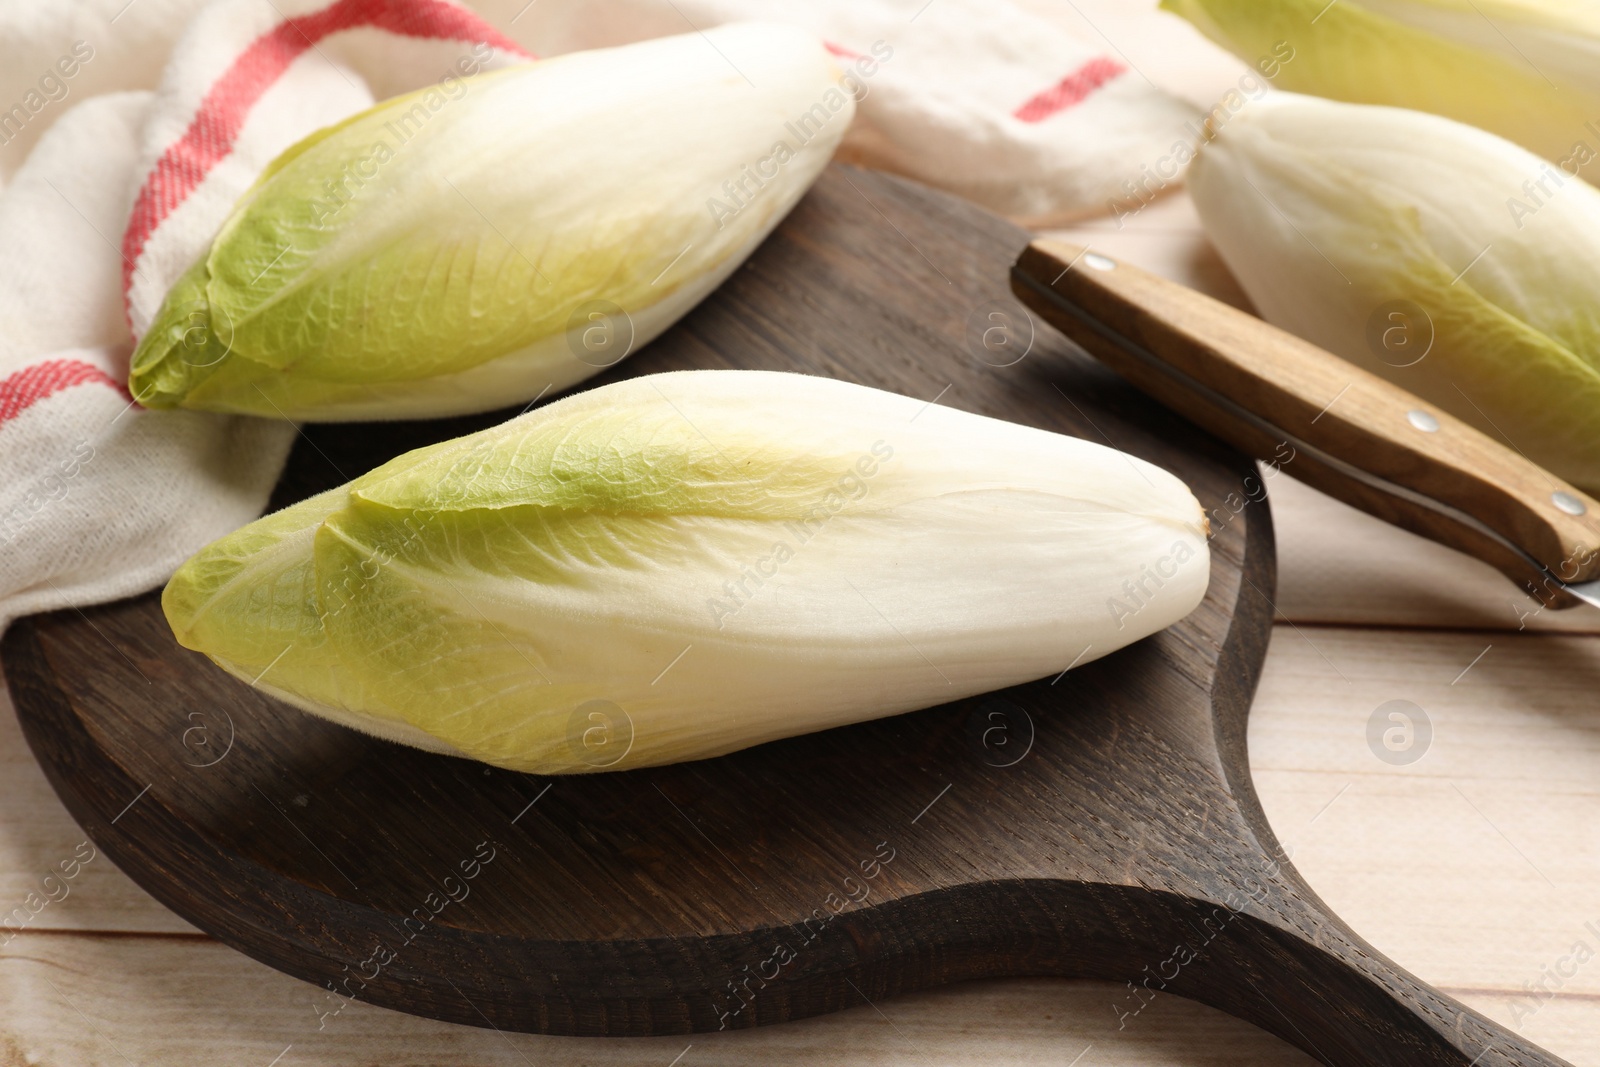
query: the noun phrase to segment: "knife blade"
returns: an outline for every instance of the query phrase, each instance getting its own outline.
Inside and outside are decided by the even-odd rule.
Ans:
[[[1366,512],[1495,566],[1548,608],[1600,605],[1600,503],[1522,455],[1402,388],[1246,312],[1087,248],[1041,238],[1025,249],[1012,269],[1012,289],[1026,306],[1143,391],[1240,450],[1267,461],[1291,448],[1296,478]]]

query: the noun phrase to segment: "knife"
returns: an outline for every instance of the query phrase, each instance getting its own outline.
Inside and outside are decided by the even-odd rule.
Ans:
[[[1230,305],[1087,248],[1041,238],[1024,250],[1011,271],[1012,289],[1024,304],[1138,388],[1233,446],[1261,460],[1281,459],[1292,448],[1294,477],[1383,520],[1490,563],[1550,609],[1600,603],[1600,503],[1519,454],[1412,393]]]

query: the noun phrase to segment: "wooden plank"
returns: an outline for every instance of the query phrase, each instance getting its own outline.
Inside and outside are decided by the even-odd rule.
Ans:
[[[1279,625],[1250,724],[1252,773],[1275,831],[1293,851],[1293,861],[1327,903],[1375,946],[1417,974],[1574,1063],[1600,1063],[1600,961],[1600,917],[1600,735],[1593,718],[1600,684],[1600,639],[1584,636],[1406,632]],[[1398,699],[1416,704],[1432,723],[1432,740],[1415,763],[1401,764],[1382,759],[1368,742],[1368,723],[1397,726],[1379,709]]]

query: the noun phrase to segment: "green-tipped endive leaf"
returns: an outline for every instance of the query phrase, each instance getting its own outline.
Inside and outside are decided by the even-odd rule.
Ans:
[[[786,736],[915,709],[1048,675],[1099,657],[1180,620],[1202,600],[1210,572],[1205,519],[1191,492],[1172,474],[1110,448],[834,380],[757,371],[690,371],[632,379],[567,398],[487,431],[409,453],[342,487],[265,518],[209,546],[177,571],[162,600],[176,637],[236,675],[308,711],[388,739],[540,774],[620,769],[707,757]]]
[[[1286,93],[1272,93],[1235,115],[1200,153],[1190,173],[1190,189],[1209,236],[1264,318],[1406,388],[1520,451],[1590,493],[1600,488],[1600,191],[1499,137],[1437,116],[1391,108],[1343,104]]]
[[[1162,0],[1161,7],[1184,17],[1219,44],[1252,63],[1287,44],[1294,58],[1281,64],[1273,82],[1280,88],[1351,102],[1389,105],[1433,112],[1495,132],[1552,161],[1581,167],[1600,155],[1600,7],[1588,0],[1309,0]]]
[[[853,118],[854,100],[820,41],[794,26],[743,23],[616,48],[572,54],[389,100],[288,149],[241,199],[204,255],[173,287],[133,357],[131,390],[148,408],[186,407],[316,421],[438,416],[494,409],[562,389],[609,366],[665,329],[725,279],[776,225],[821,172]]]

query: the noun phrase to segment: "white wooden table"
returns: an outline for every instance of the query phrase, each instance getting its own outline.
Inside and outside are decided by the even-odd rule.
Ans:
[[[1315,889],[1372,943],[1421,977],[1578,1065],[1600,1066],[1600,613],[1518,617],[1533,605],[1489,569],[1361,515],[1281,476],[1272,481],[1281,573],[1277,604],[1280,615],[1248,734],[1255,780],[1273,827]],[[95,856],[70,883],[70,895],[51,903],[0,948],[0,1065],[256,1065],[633,1065],[1036,1064],[1168,1067],[1312,1063],[1308,1057],[1246,1024],[1188,1001],[1164,996],[1122,1032],[1112,1007],[1121,987],[1090,981],[1012,980],[965,984],[775,1028],[684,1039],[591,1040],[515,1035],[438,1023],[356,1003],[319,1031],[314,987],[277,973],[207,938],[138,890],[104,856]],[[1143,0],[1030,0],[1032,6],[1122,55],[1154,80],[1208,105],[1243,69]],[[0,915],[21,904],[85,840],[32,761],[8,702],[0,697]],[[1099,222],[1060,233],[1234,301],[1242,298],[1205,243],[1188,202],[1179,195],[1154,204],[1121,230]],[[1413,700],[1431,716],[1435,738],[1422,760],[1399,768],[1376,758],[1365,741],[1370,714],[1388,699]]]

